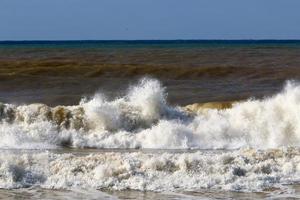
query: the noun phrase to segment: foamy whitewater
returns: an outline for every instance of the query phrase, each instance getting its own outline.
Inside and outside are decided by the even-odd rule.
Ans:
[[[100,148],[144,148],[167,149],[185,149],[189,148],[204,149],[235,149],[245,147],[251,147],[261,149],[291,146],[300,146],[300,86],[295,83],[289,82],[279,94],[260,100],[250,99],[246,101],[233,104],[232,108],[220,110],[207,108],[205,112],[188,112],[182,107],[172,107],[167,104],[165,88],[161,86],[160,81],[149,79],[142,79],[138,85],[129,88],[127,95],[113,100],[107,100],[103,94],[97,94],[89,100],[83,99],[79,105],[73,106],[65,106],[49,107],[43,104],[20,105],[0,104],[0,117],[1,121],[0,130],[1,136],[0,147],[9,149],[18,148],[42,149],[55,148],[62,146]]]
[[[103,153],[91,154],[83,156],[70,154],[38,153],[33,154],[27,153],[9,154],[6,152],[0,154],[0,188],[15,188],[35,186],[39,186],[43,188],[58,189],[87,188],[120,190],[131,189],[145,191],[196,191],[202,189],[216,189],[240,191],[260,191],[270,188],[275,188],[284,189],[283,184],[291,184],[299,181],[300,176],[300,152],[296,149],[286,149],[263,151],[259,151],[252,149],[224,153],[220,152],[169,153],[145,153],[141,152],[127,153],[116,152],[112,153]]]
[[[231,108],[221,109],[204,109],[188,110],[184,107],[176,107],[168,105],[166,90],[157,80],[149,79],[142,79],[137,85],[129,88],[126,95],[112,100],[108,99],[102,94],[97,94],[92,98],[84,98],[79,105],[50,107],[43,104],[20,105],[0,104],[0,132],[1,136],[0,145],[0,188],[18,188],[34,186],[39,186],[45,188],[87,188],[120,190],[129,189],[148,191],[167,191],[182,190],[195,191],[201,189],[216,189],[240,191],[260,191],[272,188],[284,188],[283,184],[293,184],[300,181],[300,152],[298,148],[300,144],[300,85],[289,81],[281,93],[260,100],[250,99],[246,101],[234,103]],[[13,149],[59,149],[64,147],[81,148],[116,148],[120,149],[129,148],[172,149],[200,149],[195,152],[173,153],[126,152],[100,153],[85,155],[61,154],[46,151],[31,153],[20,151],[14,152]],[[223,149],[215,152],[214,149]],[[210,151],[199,151],[205,149]]]

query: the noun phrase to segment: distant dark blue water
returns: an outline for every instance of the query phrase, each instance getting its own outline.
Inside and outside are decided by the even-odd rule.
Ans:
[[[157,48],[214,48],[219,47],[221,48],[236,47],[293,47],[300,48],[300,40],[78,40],[74,41],[70,40],[71,41],[0,41],[0,48],[14,47],[25,48],[65,48],[144,48],[148,47]]]

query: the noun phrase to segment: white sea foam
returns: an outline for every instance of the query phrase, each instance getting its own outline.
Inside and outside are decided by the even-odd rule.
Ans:
[[[290,184],[297,183],[300,179],[300,153],[299,149],[291,148],[283,148],[283,149],[259,151],[254,149],[240,150],[236,150],[232,152],[217,152],[209,151],[189,153],[146,153],[140,152],[128,153],[122,152],[90,154],[86,155],[56,154],[48,152],[42,153],[14,153],[0,152],[0,188],[20,188],[34,186],[39,186],[43,188],[58,189],[67,189],[86,188],[120,190],[129,189],[144,191],[198,191],[202,189],[217,189],[233,191],[261,191],[272,188],[284,189],[284,184]]]
[[[63,106],[51,107],[41,104],[22,105],[0,104],[0,133],[1,137],[0,148],[54,148],[66,145],[74,147],[119,148],[169,148],[177,149],[188,148],[211,149],[231,149],[249,147],[261,149],[289,146],[300,146],[300,84],[288,82],[282,92],[261,100],[250,99],[246,101],[233,104],[232,108],[220,110],[214,109],[208,109],[204,112],[199,112],[195,114],[190,114],[180,107],[173,107],[168,104],[166,98],[166,90],[157,80],[149,79],[142,79],[137,85],[129,88],[127,95],[113,100],[107,100],[103,94],[97,94],[89,100],[82,100],[80,104],[75,106]]]

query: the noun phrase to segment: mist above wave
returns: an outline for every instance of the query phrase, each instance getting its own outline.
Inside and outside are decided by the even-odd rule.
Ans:
[[[0,133],[1,137],[0,148],[56,148],[61,146],[101,148],[155,148],[178,149],[192,148],[207,149],[232,149],[246,147],[252,147],[261,149],[268,148],[275,148],[285,146],[300,146],[300,86],[296,83],[288,82],[282,92],[270,97],[260,100],[250,99],[246,101],[233,103],[223,106],[196,106],[187,108],[170,106],[167,102],[167,95],[166,90],[158,80],[148,79],[141,79],[138,84],[129,88],[127,94],[113,100],[107,100],[103,94],[97,93],[92,99],[84,99],[76,106],[62,106],[52,107],[42,104],[19,105],[5,104],[0,104]]]

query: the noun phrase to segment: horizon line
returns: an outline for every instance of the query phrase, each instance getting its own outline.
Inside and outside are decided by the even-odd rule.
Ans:
[[[0,40],[0,42],[94,42],[99,41],[99,42],[121,41],[135,42],[142,41],[300,41],[300,37],[299,39],[43,39],[17,40]]]

